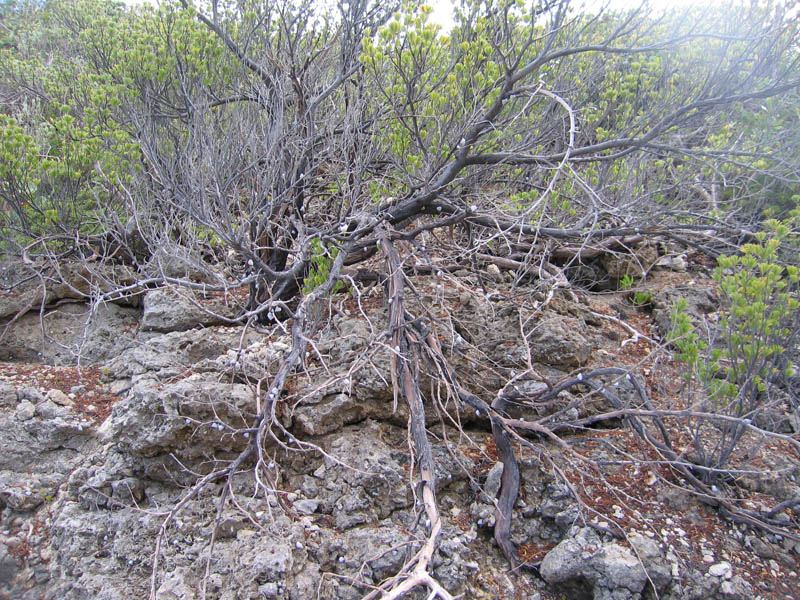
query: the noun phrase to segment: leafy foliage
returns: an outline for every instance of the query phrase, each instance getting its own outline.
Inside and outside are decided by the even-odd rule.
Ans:
[[[678,351],[677,357],[687,366],[686,378],[688,382],[699,384],[701,410],[754,422],[760,414],[773,403],[774,385],[782,375],[793,375],[791,357],[796,353],[798,340],[796,324],[800,302],[798,287],[800,272],[795,264],[784,265],[781,247],[795,237],[800,210],[796,209],[787,221],[771,220],[765,223],[766,231],[757,234],[755,242],[744,244],[738,254],[720,257],[714,275],[725,302],[715,334],[707,341],[702,338],[688,316],[686,300],[679,301],[674,308],[672,341]],[[718,444],[709,450],[701,437],[695,437],[696,446],[706,466],[722,470],[746,429],[741,422],[723,422],[719,427]],[[792,255],[791,260],[796,264],[800,257]]]
[[[630,290],[633,286],[635,282],[634,277],[630,274],[625,274],[619,281],[619,286],[618,286],[620,290],[625,291]]]
[[[331,266],[339,252],[338,248],[327,248],[323,246],[319,239],[315,238],[312,242],[311,246],[312,254],[310,271],[304,279],[302,291],[304,295],[309,294],[318,287],[326,282],[330,274]],[[344,283],[338,280],[333,287],[331,293],[336,293],[344,288]]]
[[[514,271],[514,292],[536,317],[578,268],[608,252],[619,252],[652,236],[727,252],[715,273],[728,305],[713,336],[702,338],[679,305],[673,339],[695,391],[695,449],[706,480],[721,476],[748,424],[772,401],[793,358],[798,300],[797,214],[786,217],[800,192],[798,23],[785,2],[749,2],[656,14],[645,9],[588,13],[563,0],[463,0],[447,33],[430,21],[431,10],[416,0],[238,0],[165,0],[156,7],[129,8],[108,0],[9,1],[0,6],[0,194],[3,253],[52,278],[64,256],[79,262],[93,301],[102,302],[155,285],[178,285],[215,292],[250,287],[237,321],[290,321],[292,348],[280,362],[246,439],[247,451],[198,483],[229,479],[253,459],[258,491],[275,494],[263,444],[273,440],[287,451],[315,448],[290,433],[277,410],[326,315],[324,297],[339,288],[344,265],[364,281],[382,281],[387,299],[388,327],[370,352],[389,351],[395,400],[407,399],[414,486],[427,514],[428,542],[381,590],[393,598],[427,585],[432,597],[451,598],[427,572],[442,525],[436,502],[436,472],[429,439],[420,375],[437,379],[430,389],[490,420],[504,471],[494,537],[514,568],[520,566],[509,528],[520,480],[511,440],[533,430],[503,414],[508,392],[522,376],[495,363],[488,402],[463,386],[438,341],[435,300],[413,289],[414,305],[404,305],[407,271],[439,273],[489,265]],[[645,388],[622,368],[579,373],[541,396],[512,398],[521,407],[587,382],[622,412],[628,407],[602,380],[627,375],[641,406],[650,408]],[[684,475],[691,475],[657,414],[662,443],[654,440],[634,414],[627,418],[634,430]],[[175,256],[193,268],[176,270],[159,258]],[[634,305],[650,303],[649,293],[631,289]],[[117,270],[135,281],[116,284],[107,275]],[[160,556],[156,550],[151,595],[155,598]]]

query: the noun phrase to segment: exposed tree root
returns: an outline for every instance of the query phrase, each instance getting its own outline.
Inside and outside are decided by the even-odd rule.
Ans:
[[[454,599],[430,574],[429,567],[442,526],[441,519],[435,495],[435,473],[431,447],[427,437],[424,408],[418,382],[418,364],[420,340],[410,331],[404,304],[404,293],[405,280],[400,259],[393,243],[387,235],[380,235],[380,241],[388,269],[389,333],[393,349],[392,362],[392,376],[395,387],[403,396],[409,408],[409,429],[412,464],[418,468],[419,484],[413,487],[421,497],[421,502],[427,517],[425,525],[428,530],[428,536],[423,546],[406,564],[402,570],[406,575],[402,578],[396,577],[388,582],[388,587],[381,590],[383,600],[392,600],[403,597],[413,589],[424,587],[430,590],[429,598]],[[364,600],[377,597],[377,590],[366,596]]]

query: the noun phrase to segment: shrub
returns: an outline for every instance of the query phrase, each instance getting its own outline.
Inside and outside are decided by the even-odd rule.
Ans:
[[[791,227],[799,222],[796,210],[787,222],[768,221],[764,232],[757,234],[755,242],[742,245],[739,254],[720,257],[713,275],[724,298],[718,325],[707,341],[702,339],[686,312],[686,301],[677,301],[673,313],[673,328],[670,339],[677,351],[677,358],[687,366],[687,383],[695,384],[700,400],[691,407],[696,410],[732,417],[737,420],[720,420],[714,423],[714,434],[699,431],[707,424],[698,422],[693,429],[694,446],[701,465],[713,469],[724,469],[747,428],[774,400],[773,387],[782,376],[792,374],[791,359],[797,340],[798,281],[800,273],[796,265],[785,263],[787,258],[796,263],[799,255],[787,256],[786,250],[796,239]],[[706,480],[711,479],[710,470],[703,475]]]

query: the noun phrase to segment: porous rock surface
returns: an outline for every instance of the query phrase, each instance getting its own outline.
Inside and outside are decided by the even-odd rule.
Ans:
[[[235,458],[249,442],[239,431],[256,416],[258,382],[268,381],[289,349],[289,336],[269,337],[234,327],[209,327],[202,310],[172,318],[167,310],[154,310],[171,297],[148,292],[143,318],[129,338],[116,339],[113,351],[90,355],[104,367],[106,385],[121,397],[104,423],[89,421],[41,390],[0,383],[0,600],[136,600],[149,597],[157,534],[173,508],[182,502],[160,546],[153,595],[159,600],[186,600],[201,597],[226,599],[357,599],[398,570],[418,549],[427,532],[413,487],[414,465],[408,447],[405,404],[394,405],[388,354],[375,351],[386,317],[380,309],[371,320],[340,313],[305,360],[310,368],[322,358],[331,369],[319,368],[304,381],[303,401],[278,415],[281,426],[316,449],[303,453],[267,440],[265,467],[259,474],[263,488],[255,485],[252,471],[245,467],[232,478],[231,501],[218,508],[223,482],[214,480],[193,496],[185,492],[205,473]],[[558,597],[630,600],[658,593],[663,598],[734,598],[747,592],[746,584],[722,569],[676,586],[664,547],[650,538],[633,535],[627,545],[587,527],[576,526],[581,513],[571,493],[536,455],[520,458],[523,491],[511,525],[514,544],[551,547],[539,566],[542,579],[525,574],[522,587],[511,586],[507,562],[490,542],[502,465],[483,451],[491,435],[464,406],[447,407],[464,429],[439,424],[436,409],[427,406],[434,458],[443,528],[430,571],[449,592],[468,598],[491,598],[505,585],[505,597]],[[453,315],[455,326],[448,349],[454,364],[468,368],[474,361],[490,359],[499,369],[514,370],[526,361],[520,336],[528,336],[541,370],[570,369],[587,361],[601,334],[575,313],[551,312],[532,329],[521,331],[518,307],[466,295]],[[468,384],[478,393],[497,384],[488,379]],[[430,389],[430,374],[421,374],[421,389]],[[326,393],[315,393],[324,380]],[[365,367],[351,371],[355,360]]]
[[[233,300],[218,296],[210,298],[204,298],[202,293],[193,293],[189,291],[178,291],[168,288],[163,288],[146,292],[144,297],[141,327],[144,331],[173,331],[184,330],[199,326],[206,326],[224,324],[227,319],[233,319],[241,308]]]
[[[603,542],[591,528],[581,528],[569,532],[569,536],[547,554],[541,565],[541,575],[548,582],[554,584],[580,585],[582,583],[589,587],[595,600],[628,600],[639,597],[647,581],[647,574],[641,562],[631,550],[614,542]]]

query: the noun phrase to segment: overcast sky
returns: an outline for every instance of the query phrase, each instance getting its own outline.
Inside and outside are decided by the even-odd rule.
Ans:
[[[641,0],[574,0],[572,3],[575,9],[582,5],[585,6],[593,11],[597,11],[606,6],[612,9],[625,9],[636,8],[642,4]],[[452,8],[451,0],[428,0],[428,3],[434,8],[432,19],[436,22],[445,25],[452,22],[451,14]],[[668,9],[695,5],[701,3],[696,0],[650,0],[649,5],[654,8],[659,9]],[[722,0],[707,0],[702,3],[717,3],[722,4],[727,3]]]

